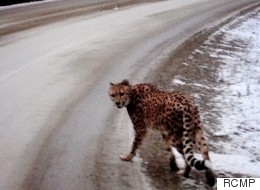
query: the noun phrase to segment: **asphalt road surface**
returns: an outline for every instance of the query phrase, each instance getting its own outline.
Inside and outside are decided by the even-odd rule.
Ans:
[[[0,105],[0,190],[14,190],[23,189],[41,190],[118,189],[150,189],[149,185],[141,172],[138,159],[132,163],[124,163],[119,160],[119,155],[128,152],[130,145],[129,126],[125,111],[115,109],[107,96],[107,92],[109,81],[115,82],[127,78],[134,82],[140,82],[151,69],[155,69],[175,47],[195,33],[238,10],[257,2],[252,0],[193,0],[187,1],[177,0],[157,2],[145,4],[134,4],[113,9],[117,2],[99,10],[100,3],[95,2],[91,7],[91,11],[82,12],[80,8],[87,9],[88,5],[83,5],[84,1],[74,1],[68,4],[66,0],[31,6],[9,9],[0,9]],[[57,8],[53,12],[53,7],[62,7],[61,16],[57,17]]]

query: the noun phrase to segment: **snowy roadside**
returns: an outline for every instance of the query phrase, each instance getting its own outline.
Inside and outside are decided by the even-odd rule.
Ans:
[[[253,12],[251,12],[234,20],[209,36],[207,40],[202,44],[201,48],[196,49],[192,54],[209,54],[209,58],[215,62],[205,65],[203,69],[210,69],[213,64],[218,64],[219,68],[214,71],[220,84],[216,85],[212,84],[208,84],[204,81],[191,83],[187,85],[211,89],[218,94],[211,100],[212,108],[219,114],[215,116],[220,120],[218,124],[207,124],[208,129],[213,136],[220,138],[214,143],[218,150],[211,155],[214,168],[221,172],[233,174],[239,174],[243,176],[260,177],[260,147],[259,149],[260,141],[260,108],[259,110],[260,101],[260,39],[258,31],[260,31],[260,7]],[[182,85],[186,84],[185,79],[179,78],[173,79],[173,85],[177,84]],[[194,96],[200,98],[198,93]],[[225,141],[221,141],[223,137]]]
[[[213,128],[213,134],[218,137],[227,137],[229,142],[216,141],[217,145],[221,150],[219,154],[212,154],[212,159],[216,170],[239,174],[243,176],[260,177],[260,138],[259,140],[260,132],[260,53],[260,7],[255,12],[251,12],[246,15],[242,16],[223,27],[218,31],[210,36],[208,40],[204,44],[206,48],[204,52],[208,52],[211,58],[216,59],[221,67],[216,71],[221,84],[214,89],[220,92],[212,101],[216,110],[219,110],[221,124]],[[218,49],[214,46],[218,44]],[[217,35],[220,39],[216,40]]]
[[[211,150],[210,154],[214,169],[219,177],[260,177],[260,142],[259,138],[260,134],[260,71],[260,7],[249,10],[238,17],[234,17],[226,23],[221,24],[213,29],[207,29],[199,33],[180,48],[174,52],[172,56],[160,70],[157,75],[147,79],[153,81],[162,89],[173,89],[185,92],[194,98],[201,111],[205,128],[206,134]],[[209,189],[205,185],[204,174],[192,172],[190,179],[180,178],[169,172],[168,163],[161,152],[154,147],[161,140],[159,136],[153,135],[141,152],[141,156],[144,160],[145,173],[152,178],[153,184],[159,189],[205,189]],[[151,151],[152,156],[146,154]],[[159,146],[163,147],[163,143]]]

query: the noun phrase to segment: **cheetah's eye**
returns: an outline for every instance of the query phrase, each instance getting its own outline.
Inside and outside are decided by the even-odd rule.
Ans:
[[[114,97],[115,97],[115,94],[112,94],[109,96]]]
[[[123,93],[118,94],[121,96],[122,96],[125,94]]]

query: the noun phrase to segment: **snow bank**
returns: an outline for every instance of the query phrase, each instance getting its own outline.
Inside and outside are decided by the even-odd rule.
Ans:
[[[178,86],[184,85],[196,89],[200,92],[192,94],[196,101],[203,98],[210,99],[204,106],[213,112],[202,113],[202,117],[207,117],[205,125],[212,136],[206,136],[216,151],[210,154],[214,170],[219,174],[227,176],[234,176],[237,174],[247,177],[260,177],[260,86],[260,8],[255,10],[237,18],[222,27],[217,31],[209,36],[200,48],[195,50],[189,55],[189,59],[197,59],[192,56],[198,54],[202,57],[205,56],[210,61],[199,65],[201,72],[217,72],[210,75],[218,76],[211,81],[204,78],[199,81],[191,81],[178,74],[172,81],[172,84]],[[189,67],[189,64],[184,62],[183,65]],[[219,81],[217,84],[213,81]],[[215,95],[208,94],[212,92]],[[217,121],[212,122],[215,118]]]
[[[210,44],[214,43],[215,37],[219,35],[223,36],[222,41],[217,45],[223,48],[217,49],[209,49],[211,57],[216,58],[222,63],[218,72],[219,80],[223,81],[219,88],[221,94],[215,98],[215,102],[220,102],[217,106],[221,113],[221,124],[214,136],[222,137],[226,137],[231,140],[228,142],[216,142],[223,148],[222,152],[225,154],[211,154],[214,166],[217,170],[260,177],[260,175],[260,125],[260,41],[259,30],[260,32],[260,8],[254,12],[236,19],[223,27],[217,32],[211,35],[205,44]]]

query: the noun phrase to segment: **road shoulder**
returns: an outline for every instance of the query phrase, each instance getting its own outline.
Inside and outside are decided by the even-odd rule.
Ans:
[[[259,6],[246,9],[217,25],[202,31],[196,34],[190,39],[186,41],[173,52],[171,56],[159,69],[155,71],[146,78],[147,81],[151,81],[162,89],[182,91],[194,98],[200,108],[205,126],[206,136],[210,145],[211,154],[215,163],[213,166],[217,167],[217,175],[223,177],[254,177],[245,170],[239,173],[238,167],[228,167],[225,162],[217,163],[221,157],[231,160],[235,159],[234,154],[235,147],[241,147],[235,137],[241,135],[241,130],[231,134],[231,140],[225,130],[223,135],[218,135],[218,130],[221,131],[221,127],[229,127],[222,123],[221,119],[224,113],[219,100],[213,98],[218,97],[229,96],[219,89],[227,80],[219,77],[219,73],[225,63],[218,58],[222,56],[221,52],[225,55],[230,51],[236,55],[237,51],[236,48],[238,44],[242,48],[247,49],[249,44],[242,43],[244,41],[231,43],[228,48],[219,47],[223,42],[224,33],[217,32],[227,26],[237,28],[248,19],[252,18],[256,18]],[[200,173],[192,172],[190,180],[171,173],[163,150],[164,145],[159,134],[151,134],[142,147],[140,154],[141,158],[144,160],[143,165],[146,171],[146,175],[151,178],[152,183],[156,188],[166,190],[174,188],[177,189],[211,189],[205,185],[204,173]],[[244,161],[249,168],[253,168],[258,163],[259,155],[255,153],[256,149],[245,147],[240,151],[252,158],[251,161],[242,156],[241,158],[235,156],[239,163]],[[241,63],[248,61],[248,57],[241,57]],[[179,164],[182,165],[182,157],[178,158]],[[230,156],[223,156],[233,150]],[[218,52],[216,56],[212,56],[213,52]],[[225,171],[219,170],[224,167],[227,167]],[[247,130],[252,130],[249,125]],[[254,128],[254,133],[259,130]],[[206,44],[211,40],[211,44]],[[256,64],[253,60],[252,65]],[[227,107],[232,105],[227,104]],[[250,131],[247,133],[250,135]],[[237,138],[243,138],[242,136]]]

